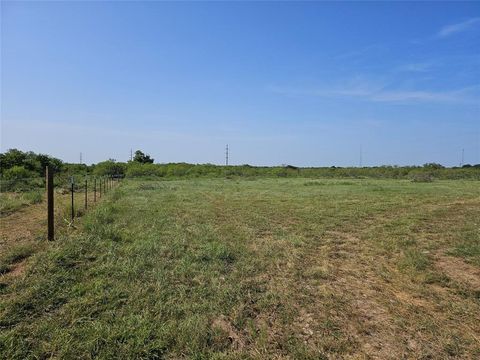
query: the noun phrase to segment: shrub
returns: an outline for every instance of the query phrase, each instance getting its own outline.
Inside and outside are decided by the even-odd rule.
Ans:
[[[101,162],[95,165],[93,172],[94,174],[98,176],[111,175],[118,175],[122,176],[125,174],[126,164],[113,161],[114,160],[109,160],[107,161]]]
[[[434,178],[432,174],[427,172],[422,172],[420,173],[416,173],[412,174],[411,179],[412,182],[422,182],[424,183],[433,182]]]
[[[26,169],[22,166],[12,166],[14,167],[8,169],[4,171],[3,175],[4,179],[9,180],[25,180],[33,178],[39,176],[34,172]]]

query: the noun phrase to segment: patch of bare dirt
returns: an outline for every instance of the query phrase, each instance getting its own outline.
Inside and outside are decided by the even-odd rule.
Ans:
[[[473,290],[478,291],[480,290],[480,268],[479,268],[467,263],[460,258],[444,255],[440,255],[436,257],[435,266],[452,280],[456,282],[467,286]]]
[[[425,300],[419,297],[414,296],[404,291],[395,291],[393,293],[396,299],[400,302],[406,304],[412,305],[418,307],[425,307],[423,308],[430,306],[430,304]]]
[[[13,279],[14,278],[22,276],[25,272],[27,268],[27,258],[24,259],[16,263],[11,265],[5,273],[1,275],[2,279],[9,280]]]
[[[8,274],[11,276],[20,276],[25,273],[25,272],[27,265],[27,258],[26,258],[21,261],[12,265],[12,267]]]
[[[43,203],[29,206],[22,209],[7,216],[0,218],[0,252],[15,244],[26,241],[33,240],[43,233],[45,232],[46,212],[46,205]]]
[[[221,330],[226,333],[232,345],[232,348],[237,350],[244,349],[245,343],[242,337],[225,315],[224,317],[222,314],[221,316],[215,319],[212,324],[212,328],[217,328]]]

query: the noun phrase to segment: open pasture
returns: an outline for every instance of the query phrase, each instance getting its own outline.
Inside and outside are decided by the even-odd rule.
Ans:
[[[0,301],[0,354],[6,358],[268,358],[392,358],[479,358],[480,354],[480,189],[478,181],[446,180],[429,183],[414,183],[406,180],[320,179],[200,179],[165,181],[126,180],[81,220],[77,230],[63,235],[29,258],[24,272],[13,282],[1,286]]]

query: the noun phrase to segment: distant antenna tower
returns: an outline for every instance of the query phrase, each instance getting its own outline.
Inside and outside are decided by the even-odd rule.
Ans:
[[[226,145],[226,149],[225,156],[226,154],[225,163],[227,167],[228,165],[229,151],[228,144]]]
[[[80,152],[80,164],[82,164],[82,152]]]
[[[360,145],[360,149],[359,160],[359,167],[362,167],[362,163],[363,161],[362,156],[363,158],[362,149],[362,145]]]

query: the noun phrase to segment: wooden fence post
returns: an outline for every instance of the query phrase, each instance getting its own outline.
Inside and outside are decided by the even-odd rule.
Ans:
[[[47,234],[47,240],[54,240],[54,195],[53,190],[54,186],[53,181],[53,170],[47,165],[46,171],[47,205],[47,227],[48,225]]]
[[[94,178],[94,202],[96,202],[96,178]]]

